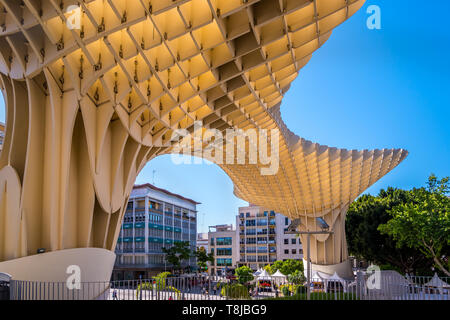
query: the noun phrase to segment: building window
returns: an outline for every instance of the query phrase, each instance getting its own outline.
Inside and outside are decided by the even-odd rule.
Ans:
[[[214,238],[211,238],[210,243],[212,245],[214,245]]]
[[[296,249],[292,249],[292,254],[296,254]]]
[[[284,243],[285,245],[289,244],[289,239],[285,238],[287,239],[284,239]]]
[[[232,248],[217,248],[217,254],[215,255],[220,256],[231,256],[232,254]]]
[[[257,243],[260,244],[267,244],[267,238],[265,237],[258,237],[257,239]]]
[[[286,216],[285,221],[285,225],[289,225],[289,220]]]
[[[254,220],[246,220],[246,226],[255,226],[256,224],[256,220],[252,219]]]
[[[289,250],[287,249],[285,249],[284,252],[284,254],[289,254]]]
[[[232,259],[230,258],[219,258],[217,259],[216,260],[216,265],[219,266],[232,266]]]
[[[296,239],[294,238],[292,239],[291,240],[291,244],[296,244]]]
[[[224,237],[222,238],[217,238],[216,240],[216,244],[219,245],[231,245],[232,243],[232,238],[230,237]]]

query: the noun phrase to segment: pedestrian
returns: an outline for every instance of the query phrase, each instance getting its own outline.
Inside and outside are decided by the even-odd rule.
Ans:
[[[117,300],[117,293],[116,289],[114,289],[112,294],[113,300]]]

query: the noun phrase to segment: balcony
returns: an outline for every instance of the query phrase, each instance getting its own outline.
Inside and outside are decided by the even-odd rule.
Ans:
[[[257,261],[258,259],[258,262],[267,262],[268,261],[267,257],[258,257]]]
[[[259,213],[258,212],[257,217],[264,217],[268,216],[268,212],[266,211],[262,212],[264,213]]]

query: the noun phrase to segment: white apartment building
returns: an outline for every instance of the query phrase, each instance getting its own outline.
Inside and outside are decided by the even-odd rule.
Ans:
[[[132,191],[124,217],[115,252],[117,256],[113,272],[113,280],[122,280],[148,278],[157,273],[172,268],[166,263],[165,255],[162,251],[163,247],[171,247],[175,242],[189,241],[191,251],[196,251],[197,229],[197,213],[196,206],[198,202],[149,184],[135,186]],[[192,257],[187,261],[183,261],[182,267],[196,269],[196,259]]]
[[[248,207],[239,207],[239,213],[236,219],[237,230],[236,231],[239,242],[239,257],[237,262],[237,266],[247,265],[254,270],[258,269],[277,260],[296,259],[303,259],[303,249],[300,240],[296,235],[290,234],[285,234],[291,221],[282,214],[267,210],[258,206],[250,204]]]

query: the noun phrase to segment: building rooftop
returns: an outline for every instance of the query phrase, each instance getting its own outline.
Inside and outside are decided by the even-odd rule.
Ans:
[[[192,203],[195,205],[201,204],[201,203],[191,199],[187,198],[175,193],[173,193],[164,189],[160,188],[157,187],[149,183],[145,183],[147,184],[135,185],[133,189],[133,190],[138,189],[147,188],[162,192],[168,195],[176,197],[182,200],[184,200]]]
[[[233,225],[231,224],[223,224],[221,225],[209,226],[209,232],[216,232],[231,231],[235,231],[235,229],[233,229]]]

